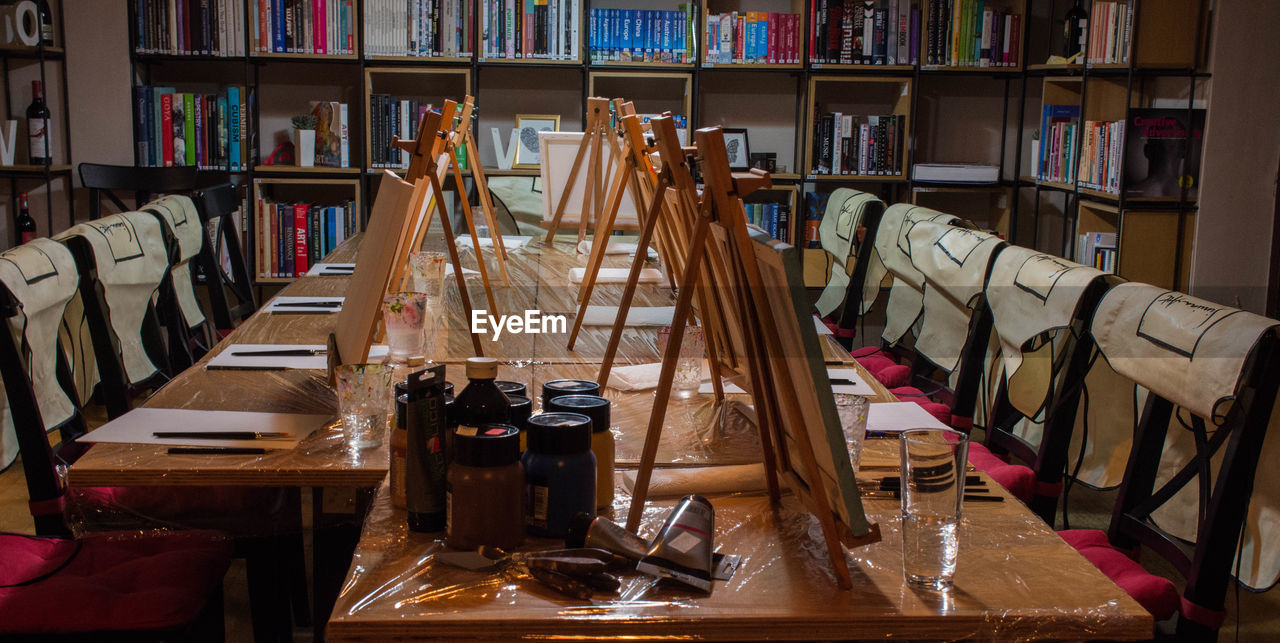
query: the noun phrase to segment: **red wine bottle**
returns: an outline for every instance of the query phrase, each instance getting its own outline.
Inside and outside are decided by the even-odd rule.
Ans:
[[[44,165],[50,163],[49,130],[50,112],[44,102],[41,81],[32,81],[33,100],[26,110],[28,122],[29,148],[29,155],[30,163],[34,165]]]
[[[1063,53],[1063,58],[1068,58],[1084,50],[1087,35],[1088,15],[1082,4],[1082,0],[1075,0],[1073,5],[1065,15]]]
[[[33,239],[37,236],[37,228],[36,223],[29,213],[28,198],[27,193],[20,193],[20,206],[15,221],[17,230],[19,234],[20,242],[24,244]]]

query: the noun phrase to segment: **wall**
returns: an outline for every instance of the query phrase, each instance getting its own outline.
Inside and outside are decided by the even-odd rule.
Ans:
[[[69,98],[73,111],[70,126],[74,163],[91,162],[129,165],[133,164],[132,114],[130,102],[130,78],[127,0],[63,0],[67,53]],[[77,208],[81,213],[85,212],[78,202]]]
[[[1213,68],[1201,174],[1200,211],[1196,227],[1191,277],[1192,294],[1262,314],[1266,305],[1280,150],[1280,138],[1275,99],[1280,76],[1280,40],[1275,39],[1274,26],[1280,23],[1280,2],[1216,2],[1215,35],[1212,42]]]

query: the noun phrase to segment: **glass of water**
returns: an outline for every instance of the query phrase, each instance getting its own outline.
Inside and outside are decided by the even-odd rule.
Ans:
[[[445,253],[430,251],[412,252],[410,256],[411,291],[422,293],[427,296],[431,303],[437,304],[442,292],[445,274],[446,258]]]
[[[903,432],[900,437],[903,570],[908,584],[931,589],[944,589],[950,587],[955,570],[958,550],[958,531],[967,459],[968,437],[956,432],[937,429],[917,429]]]
[[[689,398],[696,395],[701,384],[702,376],[702,364],[705,353],[705,341],[702,328],[697,326],[686,326],[684,331],[680,346],[678,360],[672,386],[672,396],[679,398]],[[671,327],[663,327],[659,332],[659,352],[665,357],[670,339]]]
[[[394,366],[385,364],[344,364],[335,368],[338,405],[345,438],[349,447],[356,450],[372,448],[380,445],[387,428],[392,404],[392,385]]]
[[[846,440],[854,470],[858,470],[862,447],[865,436],[869,404],[868,398],[864,396],[851,394],[834,394],[838,415]]]
[[[383,318],[386,330],[388,349],[388,363],[407,363],[410,358],[421,356],[423,352],[424,325],[427,317],[427,296],[421,293],[403,292],[385,296],[383,300]]]

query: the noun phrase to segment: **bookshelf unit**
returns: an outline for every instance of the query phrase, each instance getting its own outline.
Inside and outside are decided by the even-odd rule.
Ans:
[[[305,202],[312,205],[323,206],[337,205],[349,201],[357,206],[353,218],[354,232],[363,231],[363,220],[360,215],[362,181],[357,177],[339,179],[276,177],[255,177],[252,182],[252,201],[254,205],[254,223],[253,230],[257,233],[254,246],[254,275],[257,283],[267,285],[282,285],[291,282],[295,278],[264,274],[270,272],[263,264],[271,254],[266,232],[272,229],[266,218],[272,215],[258,206],[265,199],[281,203]],[[293,243],[286,243],[285,249],[295,248]]]
[[[807,44],[808,24],[805,0],[706,0],[701,11],[701,37],[698,58],[703,69],[800,70],[805,68],[804,62]],[[778,40],[793,38],[795,52],[794,60],[768,62],[767,54],[765,62],[749,61],[744,58],[731,56],[739,27],[731,18],[735,13],[743,17],[741,26],[746,27],[746,15],[750,12],[755,12],[775,15],[767,16],[769,25],[766,36],[777,28],[773,20],[776,15],[794,16],[794,18],[784,18],[785,22],[778,33],[772,37]],[[725,47],[718,47],[716,52],[712,53],[708,39],[713,35],[719,36],[717,42],[725,41]],[[731,21],[733,25],[730,41],[720,35],[721,25],[728,26]],[[727,16],[731,19],[712,25],[711,16]],[[722,51],[728,55],[729,61],[722,58]],[[792,47],[782,47],[789,51]]]
[[[961,213],[1017,242],[1073,257],[1075,236],[1089,228],[1078,223],[1084,200],[1118,209],[1112,225],[1120,235],[1145,234],[1141,221],[1170,219],[1127,217],[1131,212],[1172,213],[1182,234],[1171,237],[1183,249],[1156,247],[1168,257],[1188,256],[1195,198],[1183,197],[1152,202],[1066,182],[1039,181],[1029,153],[1032,132],[1040,128],[1040,104],[1077,104],[1081,120],[1117,121],[1161,97],[1183,99],[1188,108],[1204,95],[1208,75],[1202,68],[1209,17],[1207,0],[1127,0],[1134,6],[1128,62],[1049,65],[1046,60],[1061,49],[1063,1],[995,0],[990,5],[1008,18],[1010,45],[1018,44],[1012,64],[998,66],[930,64],[926,25],[933,6],[950,6],[948,0],[907,1],[906,65],[897,55],[891,65],[828,62],[809,48],[825,20],[818,12],[820,0],[701,0],[690,5],[678,1],[580,0],[576,48],[569,32],[565,56],[508,58],[493,49],[489,5],[477,0],[454,0],[466,15],[459,29],[472,28],[474,51],[435,56],[375,49],[365,39],[371,20],[388,20],[376,10],[378,0],[351,0],[355,17],[353,53],[267,55],[250,48],[253,26],[245,30],[245,55],[216,57],[134,53],[135,83],[148,70],[176,62],[209,60],[187,73],[186,83],[201,82],[202,70],[219,68],[261,97],[250,115],[260,159],[272,150],[295,100],[349,100],[352,169],[257,166],[229,176],[244,185],[258,177],[339,180],[359,176],[363,212],[374,197],[370,96],[382,92],[432,103],[470,93],[477,97],[476,137],[480,159],[490,176],[537,176],[537,169],[497,170],[492,130],[505,146],[518,114],[560,114],[562,131],[581,129],[587,96],[623,97],[635,101],[639,112],[681,111],[692,129],[716,125],[749,129],[751,151],[777,154],[776,185],[797,191],[790,238],[803,240],[804,194],[847,186],[871,192],[890,203],[910,200]],[[901,116],[903,146],[890,175],[815,174],[815,129],[819,107],[826,112]],[[693,57],[686,62],[593,60],[592,9],[646,9],[693,14]],[[799,14],[801,55],[799,63],[724,63],[707,58],[708,15],[731,13]],[[912,181],[911,170],[916,161],[998,163],[1001,181],[995,185],[938,185]],[[1119,260],[1120,274],[1131,271],[1138,254]],[[955,115],[967,119],[965,128],[948,125]],[[230,0],[243,2],[246,10],[268,0]],[[1158,283],[1185,285],[1185,278],[1170,278]],[[1144,244],[1118,242],[1131,253]],[[911,47],[910,25],[920,28]],[[1172,275],[1186,273],[1180,259]],[[876,0],[887,9],[891,0]]]
[[[458,100],[463,96],[471,93],[471,70],[466,67],[419,67],[398,66],[394,67],[364,67],[363,104],[368,115],[363,124],[365,171],[376,174],[387,168],[402,173],[407,166],[407,153],[396,151],[396,155],[405,161],[393,158],[390,165],[375,167],[375,144],[374,127],[387,115],[374,113],[372,99],[373,95],[388,95],[398,101],[417,101],[421,107],[439,109],[447,97]],[[398,135],[402,139],[413,139],[417,137],[417,122],[416,115],[411,114],[411,122],[398,122],[399,128],[397,133],[390,123],[382,123],[387,151],[391,151],[390,144],[392,136]]]
[[[55,189],[61,189],[66,201],[67,227],[74,223],[75,207],[72,179],[70,128],[70,112],[67,93],[67,79],[64,43],[63,0],[48,0],[54,23],[54,42],[51,47],[40,43],[30,48],[0,48],[0,64],[4,72],[5,120],[16,120],[15,140],[10,143],[14,149],[14,165],[0,165],[0,179],[6,179],[9,187],[8,209],[3,228],[8,232],[4,239],[5,247],[16,247],[22,240],[13,223],[20,204],[20,194],[26,192],[29,196],[29,211],[37,222],[38,236],[48,236],[63,228],[55,226],[54,215]],[[40,80],[51,115],[49,121],[49,162],[42,164],[30,164],[25,111],[32,99],[31,84],[35,80]]]

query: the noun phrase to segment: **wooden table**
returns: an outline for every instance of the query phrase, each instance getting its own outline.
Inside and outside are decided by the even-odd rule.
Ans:
[[[788,497],[775,509],[760,495],[716,497],[718,545],[745,558],[733,580],[718,584],[711,596],[698,596],[633,574],[617,599],[581,603],[547,592],[517,576],[478,576],[433,565],[429,554],[441,546],[433,537],[407,532],[403,512],[391,508],[385,484],[377,492],[328,627],[334,640],[384,640],[390,638],[492,638],[580,636],[693,636],[725,640],[754,638],[963,637],[1149,638],[1151,617],[1016,501],[967,505],[955,590],[944,594],[909,590],[902,582],[896,501],[866,500],[867,514],[881,525],[883,541],[848,554],[856,585],[852,592],[839,591],[826,565],[813,521]],[[99,443],[69,470],[72,485],[214,485],[375,487],[383,484],[387,468],[385,450],[373,450],[354,460],[344,450],[333,426],[304,440],[296,449],[264,456],[176,457],[157,447]],[[333,414],[335,402],[320,373],[309,371],[220,371],[203,368],[208,357],[148,399],[147,406]],[[565,335],[521,335],[485,342],[486,353],[502,360],[499,377],[525,382],[535,397],[542,381],[560,377],[594,377],[609,329],[587,327],[573,353],[564,348]],[[671,405],[657,462],[682,466],[758,462],[758,447],[749,435],[714,430],[714,406],[705,397]],[[529,306],[551,314],[572,312],[577,287],[567,284],[568,267],[586,264],[567,242],[548,248],[535,241],[531,247],[510,253],[511,286],[497,293],[501,312],[519,312]],[[214,351],[233,343],[322,343],[334,320],[326,315],[275,315],[258,312]],[[623,393],[609,389],[617,427],[619,467],[637,461],[653,392]],[[619,353],[619,364],[657,361],[655,329],[628,329]],[[461,384],[460,364],[472,350],[465,334],[454,331],[438,341],[434,357],[448,366],[450,379]],[[308,277],[286,287],[283,295],[341,295],[348,281],[341,277]],[[660,284],[640,288],[638,305],[671,305],[671,292]],[[653,532],[672,499],[657,499],[646,509],[644,533]],[[828,337],[823,350],[831,363],[852,365],[849,355]],[[593,300],[616,303],[620,286],[600,284]],[[328,261],[351,261],[357,241],[352,240]],[[606,267],[626,267],[629,257],[610,256]],[[456,295],[451,303],[454,328],[462,328]],[[329,611],[317,591],[317,619]],[[893,448],[887,441],[871,441],[871,450]],[[614,508],[625,516],[625,491]],[[878,399],[893,398],[880,386]],[[484,301],[477,288],[471,300]]]

